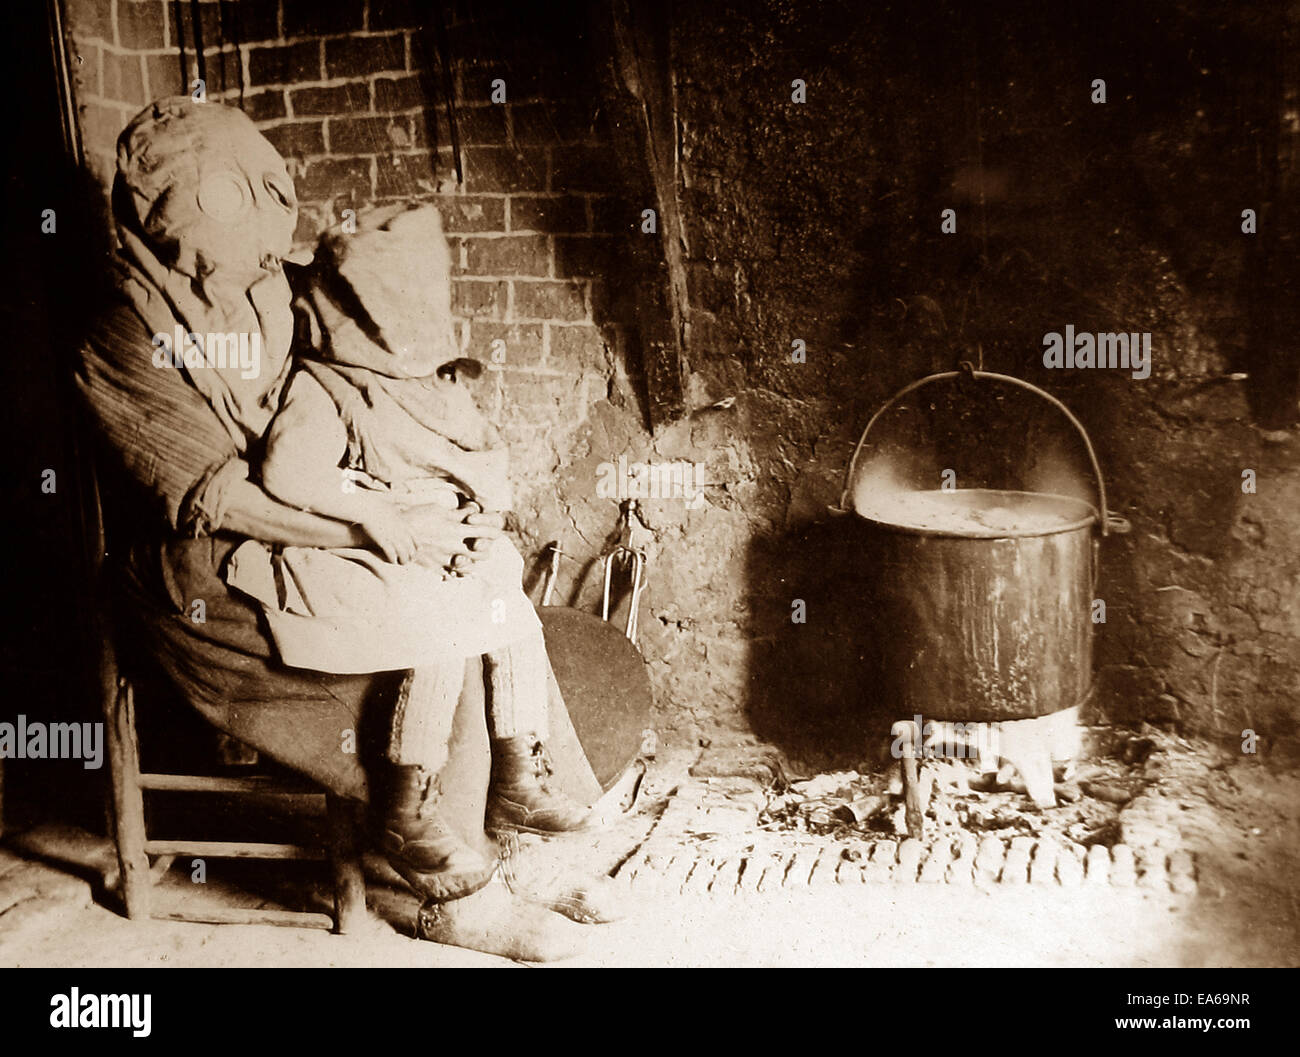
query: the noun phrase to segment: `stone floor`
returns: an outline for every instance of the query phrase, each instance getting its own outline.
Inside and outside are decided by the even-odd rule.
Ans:
[[[624,923],[592,927],[583,965],[1078,965],[1111,966],[1298,965],[1300,956],[1300,772],[1160,734],[1148,759],[1110,774],[1128,781],[1113,833],[1103,823],[1084,844],[1069,837],[1068,820],[1087,814],[1069,806],[980,833],[939,825],[921,842],[889,832],[886,815],[866,826],[790,827],[788,815],[773,819],[773,791],[754,761],[765,757],[761,747],[736,745],[665,755],[653,767],[636,810],[596,838],[521,839],[511,852],[515,869],[532,877],[565,870],[608,874],[624,887],[634,912]],[[0,964],[29,966],[198,965],[330,966],[347,965],[451,966],[497,964],[500,960],[409,938],[410,903],[375,862],[369,922],[359,934],[343,936],[302,929],[128,921],[113,910],[114,857],[107,841],[78,830],[48,824],[7,836],[0,851]],[[302,896],[325,898],[309,881],[255,886],[223,878],[215,867],[202,896],[223,903],[282,905]],[[176,866],[167,883],[182,894],[192,894],[188,876]]]

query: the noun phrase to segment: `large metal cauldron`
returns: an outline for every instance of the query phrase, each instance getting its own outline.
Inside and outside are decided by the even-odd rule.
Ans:
[[[1096,481],[1097,507],[1077,498],[1046,493],[984,489],[891,492],[875,487],[862,459],[869,432],[883,413],[903,397],[928,383],[959,377],[961,371],[930,375],[902,389],[873,416],[862,435],[847,474],[841,508],[854,510],[870,525],[868,553],[872,571],[871,613],[876,624],[882,695],[892,715],[941,720],[992,722],[1038,717],[1082,704],[1092,686],[1092,614],[1098,544],[1095,535],[1124,524],[1108,514],[1101,471],[1086,431],[1064,405],[1044,391],[1013,377],[976,371],[970,377],[1021,387],[1052,403],[1082,435]]]

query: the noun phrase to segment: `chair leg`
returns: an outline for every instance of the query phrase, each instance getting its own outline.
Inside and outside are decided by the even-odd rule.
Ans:
[[[334,879],[336,933],[343,934],[356,931],[364,922],[366,907],[364,874],[362,870],[359,834],[358,805],[354,801],[327,793],[326,802],[329,836],[329,853]]]
[[[118,679],[116,691],[107,703],[106,738],[112,784],[113,826],[120,873],[120,890],[127,915],[131,920],[151,917],[152,883],[148,857],[145,851],[146,829],[140,774],[139,750],[136,733],[133,688],[126,679]]]

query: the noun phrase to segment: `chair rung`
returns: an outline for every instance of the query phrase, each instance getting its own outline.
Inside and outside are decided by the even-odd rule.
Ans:
[[[333,930],[335,926],[333,918],[329,915],[321,913],[265,909],[233,910],[214,908],[210,910],[180,911],[161,911],[152,915],[154,919],[211,924],[259,924],[290,927],[307,927]]]
[[[155,884],[164,877],[170,869],[175,860],[175,855],[159,855],[157,859],[150,864],[150,874]]]
[[[160,855],[191,856],[213,858],[245,858],[250,859],[323,861],[327,854],[321,849],[292,844],[206,841],[179,841],[150,839],[145,842],[145,852],[150,855]]]
[[[184,775],[156,773],[140,773],[139,784],[142,789],[160,791],[214,792],[233,793],[255,793],[264,795],[324,798],[324,792],[318,788],[264,776],[233,777]]]

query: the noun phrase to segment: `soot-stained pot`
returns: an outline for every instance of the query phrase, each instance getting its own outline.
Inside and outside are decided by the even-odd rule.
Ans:
[[[1099,549],[1097,537],[1124,524],[1107,514],[1104,484],[1090,440],[1079,421],[1056,399],[1017,378],[975,371],[972,378],[1012,384],[1031,391],[1055,405],[1079,431],[1092,463],[1098,504],[1051,493],[985,489],[907,491],[882,485],[890,475],[874,472],[864,455],[871,426],[898,400],[926,383],[958,377],[958,371],[926,377],[900,391],[879,410],[864,430],[848,472],[841,507],[852,510],[865,521],[870,590],[865,601],[877,632],[881,706],[896,716],[922,715],[925,719],[994,722],[1042,716],[1083,704],[1092,688],[1092,607]]]

